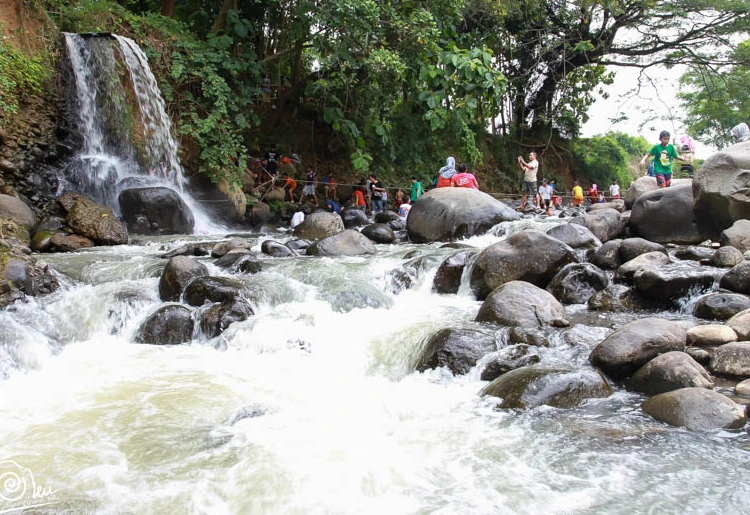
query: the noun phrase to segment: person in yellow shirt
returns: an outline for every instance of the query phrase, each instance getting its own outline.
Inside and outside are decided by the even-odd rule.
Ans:
[[[574,207],[579,206],[583,206],[584,196],[582,187],[579,185],[578,181],[575,180],[573,190],[573,201],[571,205]]]

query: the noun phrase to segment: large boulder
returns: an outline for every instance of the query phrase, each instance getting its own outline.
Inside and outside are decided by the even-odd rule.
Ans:
[[[625,228],[625,223],[621,214],[616,209],[602,209],[587,213],[582,216],[576,217],[570,222],[585,226],[590,231],[603,243],[616,238],[622,233]]]
[[[407,229],[410,240],[419,243],[438,241],[448,241],[482,234],[501,222],[517,220],[521,218],[517,212],[484,192],[468,188],[436,188],[426,193],[412,206],[407,219]]]
[[[747,421],[745,407],[736,403],[718,392],[700,387],[683,388],[660,394],[649,399],[642,404],[642,410],[655,419],[677,427],[684,427],[693,431],[703,431],[719,429],[741,429]]]
[[[615,240],[611,240],[601,245],[590,259],[591,263],[601,268],[610,270],[617,269],[623,262],[620,251],[622,240],[616,239]]]
[[[458,375],[466,374],[484,355],[497,350],[497,343],[492,332],[470,329],[445,328],[438,331],[428,338],[416,364],[416,370],[421,371],[439,367],[447,367],[453,374]]]
[[[114,245],[125,244],[129,241],[126,225],[116,217],[112,209],[97,203],[83,195],[65,194],[74,200],[69,205],[66,221],[67,225],[77,234],[86,237],[100,245]]]
[[[141,326],[135,338],[136,343],[141,343],[157,345],[174,345],[189,342],[192,338],[194,323],[190,310],[184,306],[176,305],[168,305],[160,308],[147,318],[147,319]]]
[[[575,251],[566,244],[539,231],[531,230],[524,230],[506,239],[485,248],[479,255],[472,269],[470,282],[472,290],[478,299],[482,300],[494,289],[510,281],[518,280],[528,282],[545,289],[554,275],[565,265],[578,261]]]
[[[339,214],[321,211],[317,211],[307,216],[301,224],[294,228],[294,236],[298,238],[310,240],[321,240],[337,234],[345,230],[343,222]]]
[[[645,193],[658,190],[658,186],[655,177],[647,176],[639,178],[632,182],[625,194],[625,205],[627,209],[631,209],[637,199]],[[692,184],[692,179],[673,179],[671,183],[672,187],[678,186],[684,184]]]
[[[192,234],[195,222],[194,218],[189,208],[182,199],[174,190],[164,187],[127,188],[119,194],[118,199],[122,216],[130,232],[140,234]]]
[[[587,302],[590,297],[595,293],[604,289],[609,285],[609,279],[604,271],[592,264],[588,263],[571,263],[560,270],[551,281],[547,289],[551,293],[561,302],[565,304],[579,304]]]
[[[476,321],[509,326],[536,327],[542,327],[554,323],[559,323],[565,320],[565,309],[550,293],[530,283],[522,281],[510,281],[492,291],[484,301],[476,317]]]
[[[663,188],[643,194],[633,205],[630,221],[630,227],[635,234],[652,241],[662,243],[680,243],[685,244],[698,243],[703,240],[698,227],[693,209],[693,190],[690,184],[682,184],[667,188]]]
[[[685,352],[672,351],[657,356],[642,367],[632,376],[626,384],[627,389],[648,395],[655,395],[681,388],[692,387],[713,388],[714,383],[709,373],[697,362]]]
[[[643,270],[656,269],[668,264],[670,259],[666,253],[658,251],[653,252],[648,252],[626,262],[619,266],[617,270],[617,275],[626,282],[630,282],[636,273]]]
[[[732,226],[722,231],[720,238],[720,242],[722,246],[730,246],[735,248],[744,253],[750,249],[750,220],[744,219],[739,219],[734,222]]]
[[[346,229],[344,231],[323,239],[312,244],[307,248],[307,254],[311,256],[353,256],[375,254],[376,250],[374,243],[359,232],[353,229]]]
[[[368,218],[364,210],[356,208],[351,207],[344,210],[341,215],[344,225],[346,229],[367,225],[369,222]]]
[[[37,222],[36,217],[31,209],[21,200],[14,196],[0,194],[0,219],[12,220],[24,228],[31,233]]]
[[[545,405],[559,408],[571,408],[579,405],[588,399],[607,397],[612,394],[612,389],[604,378],[596,370],[575,370],[559,368],[548,368],[540,366],[530,366],[510,371],[500,376],[482,390],[479,395],[499,397],[498,407],[505,408],[530,409],[541,405]]]
[[[710,265],[715,267],[726,268],[730,268],[735,266],[742,262],[744,259],[743,253],[739,250],[731,246],[723,246],[716,250],[710,259]]]
[[[29,249],[14,239],[0,239],[0,309],[17,300],[22,298],[26,295],[35,296],[51,293],[59,288],[58,280],[45,262],[29,255]],[[8,225],[16,223],[5,220],[2,226],[5,230]]]
[[[694,326],[687,330],[687,345],[699,347],[717,347],[732,342],[737,341],[738,337],[735,331],[729,326],[721,324],[707,324]]]
[[[650,252],[661,252],[667,255],[667,252],[665,247],[659,243],[654,242],[638,237],[623,239],[619,247],[621,260],[624,263],[636,258],[640,255]]]
[[[186,256],[175,256],[168,261],[162,273],[159,283],[159,292],[161,301],[178,301],[185,287],[195,278],[209,275],[208,269],[205,265]]]
[[[51,235],[49,239],[48,250],[59,252],[76,252],[84,248],[89,248],[95,246],[94,242],[87,237],[75,234],[68,234],[63,232],[59,232]]]
[[[702,297],[695,303],[694,315],[700,318],[712,320],[727,320],[743,310],[750,308],[750,296],[734,293],[718,292],[720,293],[712,293]]]
[[[701,233],[707,238],[718,240],[722,232],[731,227],[739,219],[750,219],[750,197],[746,194],[750,187],[750,141],[730,146],[710,156],[702,165],[696,174],[693,183],[694,209]]]
[[[684,351],[686,343],[686,330],[679,324],[669,320],[654,318],[644,318],[626,324],[611,334],[594,348],[589,357],[591,363],[601,369],[609,376],[615,379],[622,379],[628,377],[657,355],[671,351]]]
[[[727,289],[737,293],[746,294],[750,294],[750,261],[743,261],[733,267],[722,276],[720,283],[721,288]]]

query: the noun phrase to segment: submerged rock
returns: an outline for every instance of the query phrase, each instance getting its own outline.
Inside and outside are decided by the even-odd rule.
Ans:
[[[579,405],[587,399],[607,397],[612,394],[612,389],[600,373],[594,370],[575,370],[559,368],[547,368],[539,366],[530,366],[511,371],[501,376],[488,385],[479,394],[483,396],[492,396],[500,398],[498,406],[502,408],[510,408],[529,409],[542,405],[546,405],[559,408],[571,408]]]
[[[190,310],[184,306],[176,305],[167,305],[158,309],[142,324],[136,337],[136,342],[141,343],[157,345],[175,345],[191,341],[194,324]]]
[[[497,344],[494,336],[491,332],[471,329],[463,329],[445,328],[432,335],[428,339],[420,356],[417,361],[415,369],[419,371],[440,367],[446,367],[455,375],[466,374],[482,357],[491,352],[497,350]]]
[[[479,249],[471,249],[467,250],[461,250],[450,256],[443,261],[438,268],[433,281],[433,291],[440,294],[454,294],[459,291],[462,275],[468,263],[479,253]]]

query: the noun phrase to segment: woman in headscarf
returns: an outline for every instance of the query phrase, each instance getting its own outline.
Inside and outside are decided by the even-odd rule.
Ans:
[[[438,178],[437,187],[451,187],[451,179],[457,172],[455,166],[455,161],[454,157],[448,157],[446,160],[446,165],[439,170],[438,174]]]
[[[730,133],[735,143],[737,143],[750,140],[750,129],[746,123],[740,123],[731,129]]]

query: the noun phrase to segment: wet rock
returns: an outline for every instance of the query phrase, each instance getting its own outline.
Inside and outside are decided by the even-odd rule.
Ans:
[[[403,232],[406,234],[402,241],[408,240],[408,233],[406,230],[406,220],[399,218],[398,219],[389,221],[388,226],[395,232],[393,233]],[[398,239],[398,236],[395,237]]]
[[[246,218],[248,218],[251,225],[257,227],[272,221],[275,216],[269,205],[263,202],[257,202],[250,210],[246,212]]]
[[[306,249],[312,244],[307,240],[297,239],[291,239],[286,244],[287,247],[296,253],[302,254],[306,253]]]
[[[667,254],[666,248],[662,244],[654,242],[641,238],[636,237],[634,238],[628,238],[622,241],[620,248],[620,255],[623,263],[630,261],[643,254],[651,252],[661,252]]]
[[[653,318],[644,318],[626,324],[611,334],[595,347],[589,357],[589,361],[610,377],[617,379],[627,378],[657,355],[671,351],[684,351],[686,343],[686,331],[682,326],[675,322],[663,319]]]
[[[213,244],[209,243],[193,243],[184,245],[162,255],[160,257],[168,259],[177,256],[192,256],[201,257],[209,255]]]
[[[511,371],[501,376],[488,385],[479,394],[483,396],[492,396],[500,398],[497,407],[504,408],[529,409],[542,405],[546,405],[559,408],[571,408],[579,405],[587,399],[607,397],[612,394],[612,390],[606,381],[596,370],[574,370],[559,368],[546,368],[539,366],[530,366]]]
[[[631,282],[636,272],[643,270],[651,269],[663,266],[669,263],[669,256],[661,252],[648,252],[622,264],[617,270],[617,276],[627,282]]]
[[[709,290],[714,284],[717,278],[714,270],[704,268],[696,265],[691,267],[692,262],[685,262],[675,265],[667,265],[663,267],[639,270],[633,275],[633,284],[636,291],[645,297],[660,302],[674,302],[684,297],[690,293]]]
[[[592,232],[582,225],[576,224],[569,223],[553,227],[545,232],[546,234],[566,244],[575,249],[598,249],[602,244],[596,236]]]
[[[538,327],[521,327],[517,326],[511,328],[508,334],[508,341],[512,344],[522,344],[535,347],[545,347],[549,346],[548,333]]]
[[[282,258],[283,257],[293,257],[298,255],[298,253],[287,246],[281,243],[271,240],[265,240],[261,245],[261,252],[272,257]]]
[[[243,283],[235,279],[224,277],[201,276],[195,278],[189,282],[184,291],[184,299],[190,306],[200,306],[207,302],[231,303],[240,296],[243,290]]]
[[[587,263],[572,263],[562,268],[552,279],[546,290],[551,293],[561,302],[565,304],[579,304],[587,302],[590,297],[596,292],[605,289],[609,284],[609,279],[603,271],[594,265]]]
[[[374,218],[375,223],[387,224],[392,221],[399,220],[398,214],[394,211],[386,210],[387,211],[380,212],[375,215]]]
[[[531,350],[529,345],[519,344],[509,346],[499,350],[494,358],[485,365],[481,373],[481,380],[486,381],[492,381],[507,372],[539,363],[540,359],[539,355],[536,350]]]
[[[619,312],[628,312],[655,308],[654,303],[644,298],[631,288],[621,284],[611,284],[606,288],[593,294],[589,299],[587,304],[590,311]]]
[[[744,219],[737,219],[732,225],[732,226],[722,231],[720,237],[720,242],[722,246],[731,246],[743,253],[750,250],[750,220]]]
[[[750,341],[743,341],[730,343],[717,347],[713,352],[709,367],[712,372],[719,375],[725,375],[743,377],[750,377]]]
[[[395,239],[395,235],[390,226],[385,223],[374,223],[362,228],[361,233],[368,238],[376,243],[387,244],[393,243]],[[384,213],[377,213],[380,215]]]
[[[625,212],[626,208],[624,200],[620,199],[615,199],[608,202],[598,203],[592,204],[586,208],[586,212],[590,212],[605,209],[613,209],[621,213]]]
[[[414,204],[407,219],[407,229],[410,240],[419,243],[454,240],[482,234],[501,222],[521,219],[520,215],[514,210],[484,192],[468,188],[437,188],[429,191]]]
[[[307,250],[307,254],[313,256],[351,256],[371,254],[376,254],[376,249],[372,241],[357,231],[352,229],[349,229],[314,243]]]
[[[462,250],[450,256],[443,261],[438,268],[433,281],[433,291],[437,293],[446,294],[454,294],[459,291],[461,280],[465,267],[478,254],[480,250],[474,249],[472,250]]]
[[[622,263],[620,251],[620,246],[623,240],[615,239],[602,244],[602,246],[598,248],[591,259],[591,263],[603,269],[612,270],[617,269]]]
[[[571,223],[581,224],[588,229],[603,243],[616,238],[624,231],[625,224],[620,213],[613,209],[600,209],[602,210],[593,211],[582,216],[574,218]]]
[[[164,269],[160,278],[159,285],[159,293],[161,301],[178,301],[184,289],[194,278],[199,277],[208,276],[209,272],[205,265],[186,256],[175,256],[169,260]]]
[[[720,282],[720,287],[730,290],[737,293],[750,294],[750,261],[742,261],[723,275]]]
[[[713,388],[714,383],[710,375],[703,367],[685,352],[672,351],[657,356],[637,371],[626,384],[626,389],[649,395],[655,395],[682,388],[690,387]]]
[[[655,419],[677,427],[684,427],[693,431],[705,431],[719,429],[739,429],[744,426],[747,420],[744,406],[737,404],[723,395],[712,390],[698,387],[684,388],[660,394],[649,399],[642,404],[643,411]]]
[[[353,208],[348,208],[343,211],[341,215],[344,223],[344,227],[348,229],[362,226],[367,225],[369,221],[365,212],[363,209]]]
[[[232,301],[211,305],[200,313],[200,326],[201,332],[209,338],[216,337],[225,331],[232,323],[243,321],[254,315],[254,311],[248,302],[240,297]]]
[[[175,191],[165,187],[150,187],[146,188],[135,188],[122,190],[118,197],[122,217],[130,232],[141,234],[192,234],[194,226],[194,218],[189,208]]]
[[[36,216],[33,212],[23,201],[16,197],[3,194],[0,194],[0,218],[15,221],[18,225],[22,226],[30,233],[32,232],[37,223]]]
[[[497,344],[494,336],[491,332],[469,329],[444,328],[430,336],[427,340],[416,364],[416,370],[421,371],[441,367],[446,367],[455,375],[462,375],[468,373],[482,357],[489,353],[497,350]]]
[[[710,259],[710,264],[715,267],[731,268],[743,262],[744,257],[742,252],[735,248],[730,246],[724,246],[716,250]]]
[[[483,300],[494,289],[510,281],[523,281],[531,283],[542,288],[546,287],[554,275],[565,265],[578,261],[576,254],[569,246],[539,231],[524,230],[506,239],[487,247],[479,254],[472,270],[470,282],[472,291],[479,300]]]
[[[651,241],[662,243],[678,243],[689,244],[703,241],[693,210],[693,190],[690,184],[678,184],[667,188],[663,188],[643,194],[633,205],[630,221],[630,226],[634,233]]]
[[[750,141],[730,146],[712,155],[705,161],[697,172],[693,181],[694,209],[702,234],[707,238],[718,240],[722,232],[731,227],[739,219],[750,219],[750,199],[746,194],[750,186],[750,176],[747,172],[750,168]]]
[[[247,250],[243,249],[236,249],[226,254],[213,263],[218,267],[226,269],[231,273],[244,273],[253,274],[262,271],[262,264],[257,257]]]
[[[682,260],[703,261],[701,260],[710,259],[714,252],[712,248],[697,246],[689,246],[687,247],[678,249],[675,253],[675,257]]]
[[[728,326],[717,324],[711,324],[709,325],[701,325],[695,326],[687,330],[687,345],[701,347],[715,347],[738,340],[736,332]]]
[[[128,243],[128,235],[126,225],[118,219],[111,208],[101,205],[82,195],[69,193],[64,195],[65,199],[59,202],[66,206],[67,211],[66,224],[78,235],[84,236],[99,245],[119,245]]]
[[[510,281],[492,291],[483,303],[476,317],[476,321],[508,326],[539,327],[551,324],[556,320],[565,319],[565,309],[550,293],[530,283],[522,281]]]
[[[701,364],[702,366],[707,367],[710,361],[713,350],[712,348],[687,347],[685,352],[697,362]]]
[[[50,237],[49,244],[51,250],[59,252],[77,252],[84,248],[94,247],[95,245],[93,241],[86,237],[74,234],[56,233]]]
[[[183,306],[177,305],[167,305],[156,310],[142,325],[136,337],[136,343],[140,343],[158,345],[174,345],[184,343],[191,340],[194,326],[194,322],[189,309]]]
[[[344,225],[342,219],[338,214],[320,211],[317,211],[307,216],[303,222],[294,229],[294,236],[304,239],[313,240],[322,240],[344,231]]]
[[[695,305],[694,315],[700,318],[712,320],[727,320],[738,313],[746,309],[750,308],[750,296],[734,293],[728,293],[720,292],[709,294],[700,298]]]
[[[217,258],[221,257],[234,250],[249,250],[252,246],[252,242],[247,240],[236,238],[233,239],[216,243],[211,250],[211,256]]]
[[[31,249],[35,252],[47,252],[51,247],[51,238],[54,233],[50,231],[37,231],[31,241],[30,244]]]
[[[741,395],[746,397],[750,397],[750,379],[739,382],[735,387],[735,392],[737,395]]]

